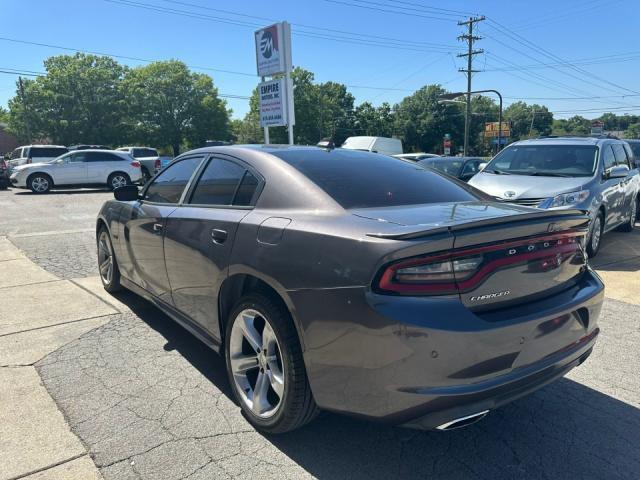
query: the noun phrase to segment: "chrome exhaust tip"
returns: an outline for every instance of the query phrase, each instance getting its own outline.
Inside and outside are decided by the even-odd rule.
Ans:
[[[480,420],[486,416],[489,412],[489,410],[485,410],[474,414],[458,418],[448,422],[436,427],[437,430],[452,430],[457,428],[461,428],[472,424]]]

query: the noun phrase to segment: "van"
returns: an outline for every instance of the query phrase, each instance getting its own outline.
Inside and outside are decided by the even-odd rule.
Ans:
[[[389,155],[396,155],[404,153],[401,140],[396,138],[379,137],[371,136],[353,136],[346,139],[342,145],[342,148],[356,150],[360,150]]]
[[[18,147],[12,151],[9,161],[9,166],[12,168],[26,164],[47,162],[56,158],[68,152],[68,150],[65,146],[51,145],[30,145]]]

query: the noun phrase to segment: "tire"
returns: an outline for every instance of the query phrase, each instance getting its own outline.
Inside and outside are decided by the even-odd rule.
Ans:
[[[297,429],[314,419],[319,411],[314,401],[308,381],[298,336],[290,315],[286,308],[268,296],[260,294],[252,294],[241,298],[232,310],[227,323],[225,339],[225,356],[228,376],[236,399],[247,419],[257,430],[272,434],[288,432]],[[262,386],[258,403],[254,402],[258,384]]]
[[[35,173],[27,179],[27,186],[33,193],[40,194],[48,193],[53,185],[53,181],[49,175],[39,173]]]
[[[597,215],[592,224],[590,232],[588,239],[587,248],[587,252],[590,258],[592,258],[596,256],[599,250],[604,226],[604,217],[602,211],[599,211]]]
[[[633,232],[638,215],[638,204],[640,200],[637,196],[632,202],[630,215],[629,220],[620,226],[619,230],[625,232]]]
[[[110,174],[107,180],[107,184],[110,189],[115,191],[115,189],[126,185],[130,185],[131,183],[130,177],[126,173],[120,172],[115,172]]]
[[[102,226],[98,231],[97,240],[97,251],[99,275],[104,288],[107,292],[112,293],[122,290],[120,279],[120,274],[110,235],[106,227]]]
[[[146,185],[150,180],[152,177],[152,176],[147,168],[143,167],[142,168],[142,177],[141,182],[142,180],[142,185]]]

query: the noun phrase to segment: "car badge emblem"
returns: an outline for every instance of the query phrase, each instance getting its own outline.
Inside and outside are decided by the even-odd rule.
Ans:
[[[516,192],[514,191],[506,191],[504,194],[505,198],[512,198],[516,196]]]

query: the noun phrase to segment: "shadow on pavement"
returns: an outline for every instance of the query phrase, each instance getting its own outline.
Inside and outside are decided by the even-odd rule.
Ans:
[[[107,188],[98,188],[68,189],[60,189],[52,190],[45,194],[35,193],[29,190],[20,190],[13,187],[14,195],[31,196],[63,195],[89,194],[94,193],[108,193],[112,191]]]
[[[530,396],[492,412],[482,421],[469,427],[448,432],[425,432],[358,421],[342,415],[324,413],[307,427],[288,434],[264,437],[275,447],[316,478],[414,478],[418,477],[499,479],[503,478],[560,479],[579,478],[636,479],[640,470],[640,410],[565,377]],[[222,359],[149,303],[130,293],[122,293],[116,297],[128,306],[145,322],[167,340],[165,350],[176,350],[228,397],[233,398]],[[580,368],[589,368],[592,359]]]
[[[625,232],[613,231],[608,233],[603,236],[600,250],[595,258],[590,259],[590,264],[597,269],[603,269],[609,271],[622,271],[631,272],[640,270],[640,226],[636,225],[636,228],[631,232]]]

